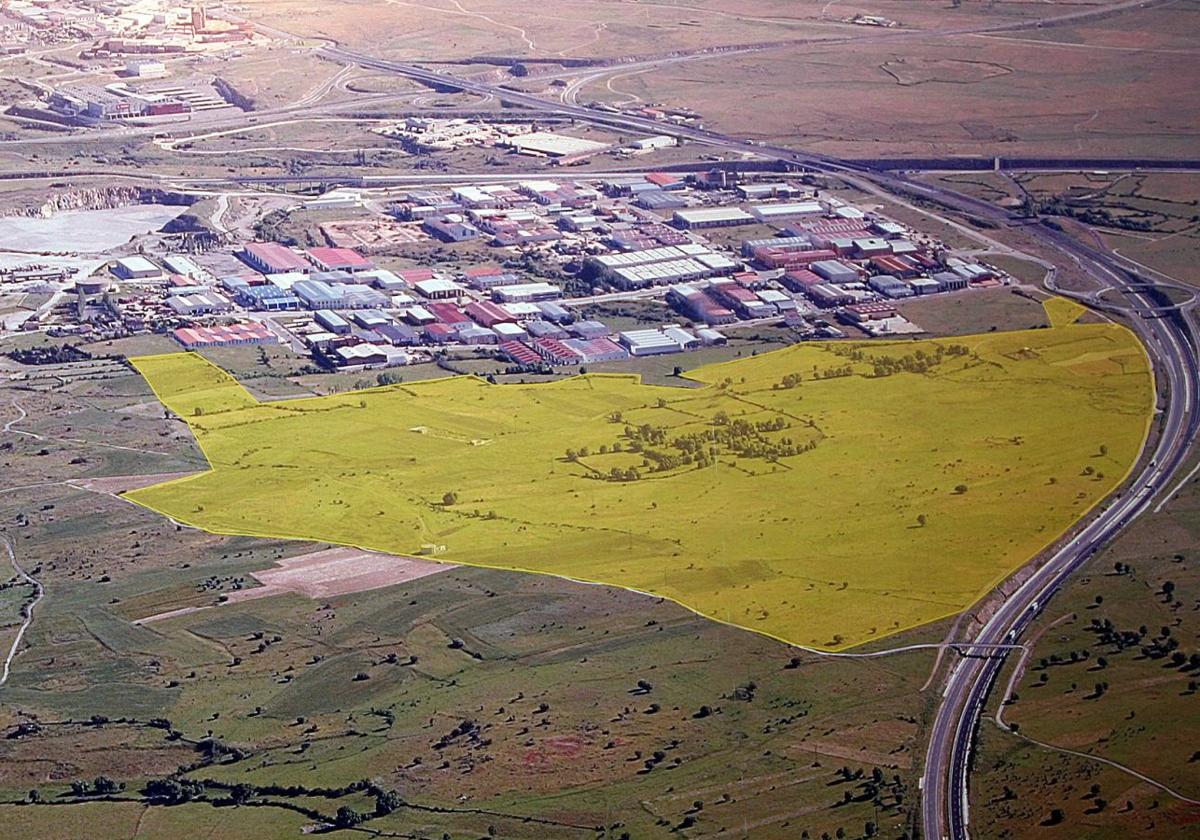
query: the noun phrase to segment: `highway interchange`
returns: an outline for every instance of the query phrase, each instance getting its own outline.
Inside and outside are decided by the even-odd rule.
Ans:
[[[929,203],[997,227],[1018,226],[1063,260],[1071,262],[1094,280],[1105,295],[1055,290],[1079,298],[1084,304],[1120,312],[1141,338],[1153,362],[1162,395],[1152,443],[1123,490],[1059,545],[1049,558],[1040,559],[1016,577],[992,613],[963,647],[978,652],[961,657],[953,664],[932,723],[922,778],[921,836],[959,840],[969,836],[969,779],[975,733],[991,690],[1010,652],[1053,596],[1077,570],[1170,489],[1187,466],[1200,425],[1200,372],[1197,361],[1200,350],[1193,308],[1168,299],[1175,285],[1118,256],[1088,245],[1051,226],[1034,223],[984,201],[945,188],[912,181],[901,174],[831,157],[748,141],[696,126],[667,124],[649,118],[597,109],[576,103],[574,95],[554,100],[474,79],[453,76],[412,64],[375,57],[328,43],[319,50],[326,58],[345,64],[403,76],[440,90],[459,91],[496,99],[508,104],[585,123],[654,134],[665,134],[735,154],[750,154],[833,176],[872,191],[920,197]],[[1114,8],[1134,8],[1145,3],[1126,3]],[[629,64],[609,70],[629,70]],[[50,142],[71,142],[61,137]],[[1047,281],[1053,287],[1054,271]]]

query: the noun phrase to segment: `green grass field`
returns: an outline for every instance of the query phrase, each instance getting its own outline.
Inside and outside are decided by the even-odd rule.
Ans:
[[[217,533],[304,538],[619,585],[667,597],[705,615],[797,644],[832,649],[848,647],[958,612],[1052,541],[1121,481],[1147,434],[1153,389],[1146,358],[1130,332],[1109,323],[892,344],[803,345],[697,369],[689,375],[703,386],[690,390],[645,385],[629,375],[587,375],[545,384],[495,386],[467,376],[315,398],[259,403],[228,374],[197,356],[177,353],[134,360],[162,401],[188,423],[213,468],[206,473],[127,494],[128,498],[184,522]]]

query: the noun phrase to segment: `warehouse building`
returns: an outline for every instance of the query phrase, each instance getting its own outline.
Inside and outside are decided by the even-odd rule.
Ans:
[[[208,291],[200,293],[184,295],[174,295],[167,298],[164,303],[179,315],[194,316],[228,312],[233,308],[231,301],[218,293]]]
[[[465,312],[477,323],[488,328],[493,328],[502,323],[511,323],[516,320],[513,315],[495,303],[487,301],[479,301],[468,304],[465,308]]]
[[[163,270],[145,257],[139,256],[131,256],[118,259],[112,267],[113,274],[122,280],[162,280],[165,276]]]
[[[409,325],[394,323],[387,323],[377,327],[373,330],[381,339],[395,346],[412,346],[420,343],[420,337]]]
[[[941,291],[954,291],[966,289],[968,285],[968,279],[951,271],[945,271],[933,274],[932,279],[938,282]]]
[[[687,207],[687,201],[682,196],[676,195],[659,188],[645,191],[638,194],[635,203],[638,207],[653,211],[682,208]]]
[[[374,270],[376,266],[372,261],[364,257],[354,250],[349,248],[333,247],[317,247],[306,250],[305,254],[309,261],[319,269],[326,272],[341,271],[351,273]]]
[[[168,271],[187,278],[193,281],[198,281],[210,275],[187,256],[176,254],[167,256],[162,260]]]
[[[775,198],[791,198],[800,196],[804,193],[803,189],[784,182],[768,182],[764,183],[739,184],[734,189],[741,199],[754,201]]]
[[[674,213],[673,222],[678,227],[691,230],[708,228],[736,226],[756,223],[756,218],[742,209],[731,207],[714,207],[679,210]]]
[[[250,266],[264,274],[283,274],[291,272],[308,273],[312,267],[307,261],[289,247],[278,243],[255,242],[247,244],[240,253],[241,258]]]
[[[348,335],[351,331],[351,323],[345,319],[334,311],[326,309],[316,311],[314,318],[314,322],[328,332],[337,335]]]
[[[499,347],[501,354],[516,364],[524,366],[531,366],[541,364],[542,358],[525,344],[519,341],[509,341],[502,343]]]
[[[852,304],[855,300],[854,296],[837,287],[825,284],[818,284],[806,288],[805,293],[814,304],[821,308],[832,308]]]
[[[503,303],[532,302],[556,300],[562,298],[562,292],[560,288],[551,284],[543,282],[535,282],[497,287],[491,291],[493,300]]]
[[[430,279],[419,281],[413,284],[413,288],[424,297],[431,300],[443,300],[457,298],[465,293],[465,289],[456,282],[435,277]]]
[[[776,222],[804,217],[821,215],[824,211],[820,203],[816,201],[805,201],[792,203],[768,204],[755,206],[750,209],[751,215],[760,222],[767,223]]]
[[[521,326],[514,323],[506,322],[494,324],[491,328],[496,334],[501,343],[512,341],[518,341],[527,337],[528,333]]]
[[[538,320],[532,320],[523,323],[523,327],[529,335],[535,338],[547,338],[564,339],[568,337],[568,333],[561,327],[546,321]]]
[[[560,304],[553,301],[536,302],[543,318],[554,323],[563,324],[570,323],[574,318],[570,311]]]
[[[459,343],[467,345],[490,345],[498,343],[498,336],[494,331],[485,327],[473,324],[469,324],[456,330],[456,337]]]
[[[661,331],[652,329],[624,331],[618,334],[618,342],[628,350],[631,356],[638,357],[681,352],[682,348],[677,340]]]
[[[607,337],[612,334],[610,328],[601,322],[593,320],[582,320],[569,325],[566,329],[568,333],[577,338],[588,340]]]
[[[345,287],[336,287],[319,280],[303,280],[293,284],[291,290],[302,302],[307,308],[315,310],[342,309],[346,308],[346,301],[343,291]]]
[[[235,298],[239,304],[251,310],[268,311],[281,311],[300,308],[302,304],[301,300],[292,292],[270,283],[262,283],[254,285],[248,284],[236,288]]]
[[[513,272],[494,265],[469,267],[463,273],[463,279],[469,286],[481,291],[487,291],[498,286],[515,285],[522,283],[519,275]]]
[[[582,354],[578,351],[564,342],[554,338],[534,338],[530,346],[541,358],[553,366],[576,365],[584,361]]]
[[[597,363],[621,361],[629,357],[629,353],[619,345],[607,338],[585,339],[576,338],[564,340],[563,344],[578,353],[583,362],[590,364]]]
[[[426,218],[422,223],[423,230],[441,241],[453,243],[467,241],[480,237],[481,231],[458,214],[450,214],[437,218]]]
[[[831,284],[844,284],[857,282],[859,278],[858,272],[855,268],[837,260],[822,260],[811,263],[807,268]]]
[[[186,350],[211,347],[271,343],[275,342],[275,336],[265,324],[255,322],[221,326],[180,328],[173,331],[173,336]]]
[[[912,297],[915,293],[908,285],[894,276],[882,274],[873,276],[867,281],[868,288],[891,299],[898,299]]]

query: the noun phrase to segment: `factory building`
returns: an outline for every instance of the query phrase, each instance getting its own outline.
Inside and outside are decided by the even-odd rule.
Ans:
[[[858,272],[855,268],[837,260],[822,260],[811,263],[807,268],[831,284],[844,284],[857,282],[859,278]]]
[[[314,321],[325,330],[335,335],[348,335],[351,331],[351,323],[345,319],[334,311],[327,309],[323,309],[317,311],[314,315]]]
[[[941,291],[953,291],[966,289],[969,282],[966,277],[964,277],[951,271],[946,271],[933,274],[932,279],[938,282]]]
[[[816,201],[803,201],[805,202],[771,204],[767,204],[755,206],[750,209],[750,214],[761,223],[769,223],[811,216],[820,216],[824,211],[820,203]]]
[[[582,339],[578,338],[568,339],[562,342],[567,347],[579,354],[583,362],[590,364],[597,363],[621,361],[629,357],[629,353],[619,345],[607,338],[602,337],[593,339]]]
[[[275,336],[266,325],[256,322],[223,326],[178,328],[171,334],[186,350],[210,347],[271,343],[275,342]]]
[[[854,296],[837,287],[825,284],[818,284],[806,288],[805,293],[814,304],[821,308],[833,308],[852,304],[855,300]]]
[[[492,290],[492,300],[502,303],[532,302],[556,300],[562,298],[562,291],[559,287],[543,282],[536,282],[498,287]]]
[[[352,249],[336,247],[316,247],[307,250],[305,254],[309,261],[320,270],[325,272],[340,271],[351,273],[362,271],[369,271],[375,269],[375,264]]]
[[[867,282],[868,288],[891,299],[898,299],[912,297],[915,292],[906,283],[891,275],[882,274],[872,276]]]
[[[232,302],[218,293],[209,291],[201,293],[185,295],[174,295],[166,298],[165,303],[175,312],[180,315],[191,316],[206,315],[227,312],[232,309]]]
[[[241,258],[251,267],[264,274],[307,273],[311,270],[312,266],[292,249],[279,243],[267,242],[248,243],[240,253]]]
[[[743,210],[731,207],[716,207],[679,210],[674,213],[673,222],[678,227],[689,230],[743,225],[756,223],[755,217]]]
[[[430,279],[419,281],[413,284],[413,288],[424,297],[431,300],[443,300],[457,298],[465,293],[465,289],[455,282],[435,277]]]
[[[268,311],[281,311],[299,308],[302,304],[301,300],[292,292],[271,283],[261,283],[255,285],[247,284],[235,287],[235,298],[239,304],[251,310]]]
[[[618,340],[628,351],[631,355],[636,357],[681,352],[684,348],[678,336],[670,335],[664,330],[645,329],[641,330],[624,331],[618,334]],[[695,341],[694,336],[690,336],[684,331],[674,328],[679,332]]]
[[[164,273],[162,269],[146,258],[141,256],[132,256],[118,259],[112,267],[113,274],[122,280],[160,280],[164,278]]]

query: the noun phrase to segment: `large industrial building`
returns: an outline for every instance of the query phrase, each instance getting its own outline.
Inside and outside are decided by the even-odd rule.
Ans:
[[[254,242],[246,245],[241,252],[242,259],[253,268],[265,274],[307,273],[314,267],[296,252],[287,246],[277,243]]]
[[[678,210],[674,213],[673,222],[679,227],[686,229],[697,229],[736,226],[756,223],[755,217],[745,211],[735,207],[713,207]]]

